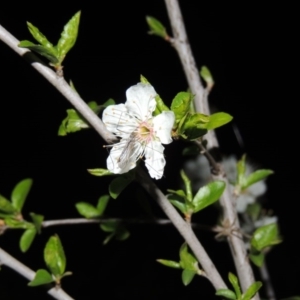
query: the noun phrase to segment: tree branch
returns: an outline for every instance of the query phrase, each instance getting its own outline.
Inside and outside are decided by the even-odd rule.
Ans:
[[[195,105],[198,112],[209,114],[209,107],[207,99],[207,95],[200,79],[199,70],[196,65],[188,40],[180,8],[177,0],[165,0],[166,5],[173,32],[173,37],[172,41],[174,46],[178,53],[180,59],[190,88],[193,94],[195,94]],[[244,241],[235,235],[229,235],[228,240],[242,289],[245,292],[250,285],[254,282],[254,275],[248,259]],[[224,218],[229,220],[230,224],[234,224],[235,228],[240,228],[236,210],[234,206],[232,196],[229,190],[229,185],[228,181],[224,175],[213,175],[214,179],[219,180],[223,180],[226,184],[226,188],[220,200],[224,213]],[[215,135],[210,130],[207,136],[208,148],[218,147],[219,145]],[[258,300],[260,299],[258,293],[253,299]]]
[[[106,142],[111,143],[116,140],[115,136],[108,131],[101,120],[94,113],[80,97],[76,92],[74,92],[63,78],[59,77],[51,70],[43,65],[39,59],[32,53],[28,50],[21,49],[18,47],[19,41],[13,37],[13,36],[0,25],[0,39],[11,47],[15,52],[29,60],[33,67],[53,85],[57,89],[62,93],[65,97],[77,110],[103,138]],[[179,214],[164,195],[145,173],[139,168],[137,170],[140,177],[138,180],[142,185],[158,203],[191,248],[206,273],[208,278],[216,289],[226,288],[226,285],[207,254],[190,227],[184,221]]]
[[[12,269],[30,281],[34,279],[35,275],[35,272],[30,269],[19,261],[17,260],[1,248],[0,249],[0,265],[4,265]],[[55,287],[54,287],[49,290],[46,292],[54,298],[60,300],[74,300],[74,298],[70,297],[63,289]]]

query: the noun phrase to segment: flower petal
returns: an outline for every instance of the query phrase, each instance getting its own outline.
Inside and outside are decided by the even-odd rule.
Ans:
[[[162,144],[168,144],[172,142],[171,133],[172,128],[174,124],[175,118],[175,114],[171,111],[163,111],[162,113],[158,115],[153,118],[153,126],[155,134],[160,140]]]
[[[156,141],[152,141],[152,142],[148,144],[144,151],[145,155],[145,164],[148,170],[151,177],[156,179],[160,179],[162,177],[164,169],[166,162],[163,154],[164,148],[160,142]]]
[[[116,105],[111,105],[106,108],[103,112],[102,120],[108,130],[113,133],[120,137],[125,138],[129,138],[130,134],[134,131],[137,126],[137,120],[129,114],[128,113],[126,106],[123,104],[120,104]]]
[[[156,102],[155,97],[157,93],[154,89],[150,84],[138,83],[138,84],[130,87],[126,92],[126,96],[127,100],[125,104],[129,112],[140,120],[143,121],[147,119],[151,118],[152,114],[156,107]]]
[[[122,139],[121,142],[114,145],[110,152],[110,154],[107,159],[107,167],[110,172],[117,174],[122,174],[127,172],[132,169],[136,166],[136,162],[143,150],[140,143],[133,140]]]

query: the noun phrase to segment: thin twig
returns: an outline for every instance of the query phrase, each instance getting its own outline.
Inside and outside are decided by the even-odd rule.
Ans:
[[[173,33],[173,44],[178,53],[190,88],[193,94],[195,94],[195,105],[198,112],[209,114],[209,106],[205,94],[205,90],[201,82],[199,74],[199,70],[196,65],[188,40],[180,8],[177,0],[165,0],[166,5]],[[246,291],[250,285],[254,282],[254,275],[248,259],[244,242],[236,236],[230,235],[228,240],[238,275],[241,285],[243,291]],[[220,200],[224,213],[224,219],[226,219],[238,229],[240,228],[236,210],[233,203],[228,181],[223,174],[216,175],[212,177],[217,180],[223,180],[226,184],[226,188]],[[208,142],[208,148],[218,147],[218,142],[213,131],[209,131],[206,137]],[[258,294],[252,299],[257,300],[261,299]]]
[[[266,263],[265,261],[264,261],[262,266],[259,269],[261,277],[267,298],[269,299],[267,300],[276,300],[276,296],[275,293],[271,280]]]
[[[191,248],[199,261],[215,289],[219,289],[226,288],[226,285],[202,246],[189,226],[184,221],[165,196],[144,172],[138,167],[138,172],[142,178],[138,178],[138,180],[149,193],[158,203]],[[110,143],[115,140],[115,136],[108,132],[102,122],[79,96],[78,94],[74,92],[63,78],[59,77],[51,70],[40,63],[38,58],[32,53],[26,55],[34,68],[65,96],[65,97],[102,137],[106,141]],[[18,48],[19,41],[13,37],[13,36],[0,25],[0,39],[11,47],[14,51],[23,56],[30,51]]]
[[[12,269],[30,281],[32,281],[33,280],[35,276],[35,272],[30,269],[19,261],[17,260],[1,248],[0,249],[0,265],[4,265]],[[60,300],[74,300],[74,298],[70,297],[64,290],[59,287],[54,287],[49,290],[46,292],[54,298]]]

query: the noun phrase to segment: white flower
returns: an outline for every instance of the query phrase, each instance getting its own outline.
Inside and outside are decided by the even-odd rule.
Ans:
[[[168,144],[172,142],[171,133],[175,118],[173,111],[165,111],[158,115],[153,117],[152,114],[156,107],[156,99],[155,101],[156,92],[150,84],[139,83],[126,90],[126,96],[127,100],[125,104],[111,105],[106,108],[103,113],[103,121],[109,131],[121,138],[120,142],[113,145],[107,160],[107,169],[113,173],[120,174],[125,173],[132,169],[136,166],[136,162],[143,156],[145,156],[145,163],[151,177],[157,179],[162,178],[164,167],[166,162],[163,154],[164,148],[161,143]]]

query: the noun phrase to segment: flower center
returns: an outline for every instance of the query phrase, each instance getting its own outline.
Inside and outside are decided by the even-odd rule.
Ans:
[[[137,132],[137,136],[140,141],[147,144],[148,143],[153,139],[154,135],[154,131],[151,123],[146,121],[144,121],[139,124]]]

